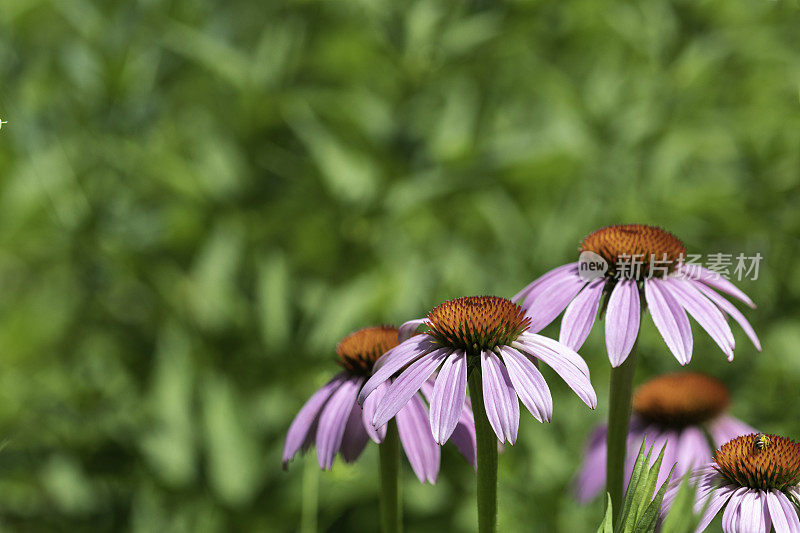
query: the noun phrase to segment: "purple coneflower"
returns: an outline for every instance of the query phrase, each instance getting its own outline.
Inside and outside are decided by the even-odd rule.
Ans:
[[[539,422],[552,420],[552,400],[549,389],[537,367],[540,360],[555,370],[590,408],[596,408],[596,394],[590,382],[588,366],[577,353],[552,339],[528,332],[530,320],[519,306],[504,298],[489,296],[459,298],[443,303],[428,313],[427,318],[408,322],[401,327],[401,339],[421,326],[428,328],[425,332],[406,339],[379,360],[374,373],[364,386],[358,398],[366,406],[372,397],[377,396],[373,424],[380,427],[397,414],[438,369],[430,401],[430,428],[435,441],[442,444],[448,440],[456,427],[466,398],[468,372],[473,368],[481,370],[483,397],[489,421],[499,440],[515,444],[519,422],[518,398]],[[396,375],[393,381],[380,396],[376,390]]]
[[[725,413],[730,401],[728,391],[724,384],[710,376],[698,373],[681,372],[658,377],[647,382],[639,387],[633,397],[633,412],[627,440],[627,449],[624,480],[629,480],[637,457],[637,452],[645,438],[658,450],[666,445],[657,483],[659,487],[666,479],[674,463],[673,479],[682,478],[687,471],[711,461],[713,450],[736,437],[754,432],[752,427]],[[589,440],[582,465],[575,486],[578,499],[582,502],[587,502],[601,492],[606,482],[606,439],[607,427],[604,425],[594,431]],[[651,457],[651,464],[656,462],[656,457]]]
[[[376,427],[372,424],[375,402],[388,387],[384,385],[363,407],[355,401],[361,386],[372,373],[375,360],[398,344],[398,329],[390,326],[379,326],[359,330],[342,340],[337,347],[338,362],[344,369],[311,396],[292,422],[286,438],[283,455],[284,469],[299,450],[308,448],[312,443],[316,443],[319,468],[330,469],[338,451],[346,462],[353,462],[359,457],[370,438],[377,443],[383,442],[387,432],[386,421]],[[436,482],[440,464],[440,449],[428,430],[428,409],[421,394],[412,394],[402,408],[396,412],[396,422],[400,440],[413,470],[420,481]],[[467,403],[463,402],[456,409],[457,417],[454,441],[457,447],[471,463],[475,464],[475,438],[472,414]],[[423,384],[422,393],[430,393],[433,385]]]
[[[613,368],[621,365],[631,352],[638,334],[642,309],[641,293],[656,326],[670,350],[682,365],[688,364],[692,355],[693,340],[687,313],[692,316],[720,347],[729,360],[733,360],[734,338],[724,315],[730,315],[742,328],[759,351],[761,347],[754,330],[739,310],[716,291],[723,292],[754,308],[754,303],[743,292],[717,273],[695,264],[684,264],[686,249],[681,241],[669,232],[653,226],[631,224],[609,226],[595,231],[584,239],[580,246],[580,252],[592,252],[606,262],[607,270],[603,276],[588,282],[579,273],[579,262],[571,263],[549,271],[519,292],[512,300],[521,302],[531,315],[531,331],[540,331],[566,309],[561,325],[559,341],[577,350],[588,336],[600,306],[601,297],[605,294],[605,338],[608,355]]]
[[[769,533],[771,526],[778,533],[793,533],[800,532],[797,504],[800,500],[800,444],[790,439],[773,435],[751,434],[733,439],[719,448],[713,461],[695,471],[693,478],[697,485],[694,510],[698,513],[707,505],[696,531],[703,531],[723,508],[722,528],[725,533]],[[679,490],[681,480],[676,480],[670,486],[665,496],[662,509],[662,517],[666,515]]]
[[[359,394],[359,401],[367,402],[378,393],[377,389],[395,376],[376,403],[373,425],[380,426],[397,414],[439,368],[430,398],[430,429],[436,442],[444,443],[453,435],[460,416],[460,406],[465,403],[468,382],[474,412],[477,443],[477,484],[478,526],[481,533],[494,532],[496,528],[497,440],[515,443],[519,424],[519,400],[538,421],[550,421],[552,414],[552,399],[547,385],[537,366],[540,360],[560,375],[587,405],[594,409],[597,402],[590,380],[588,367],[581,357],[571,349],[551,339],[529,332],[530,320],[519,306],[506,299],[492,296],[460,298],[443,303],[429,312],[426,318],[408,322],[401,327],[401,344],[384,355],[378,362],[374,373]],[[422,334],[408,338],[420,325],[426,328]]]

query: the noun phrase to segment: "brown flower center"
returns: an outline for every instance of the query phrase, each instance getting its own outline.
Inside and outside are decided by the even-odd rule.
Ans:
[[[520,306],[506,299],[494,296],[461,297],[441,304],[427,314],[430,329],[429,333],[442,345],[464,350],[471,354],[476,354],[483,350],[489,350],[499,345],[507,345],[516,340],[519,335],[529,327],[530,320]]]
[[[580,245],[580,252],[590,251],[602,257],[608,265],[607,276],[641,280],[653,277],[664,277],[675,269],[686,254],[686,249],[681,241],[670,233],[657,227],[635,224],[609,226],[598,230],[585,238]]]
[[[719,381],[709,376],[697,373],[683,372],[661,376],[651,380],[642,385],[636,390],[633,400],[633,410],[647,421],[663,426],[674,427],[683,427],[703,423],[721,414],[729,404],[729,395],[725,386]]]
[[[800,444],[790,439],[773,435],[750,434],[736,438],[723,445],[715,454],[716,468],[728,482],[741,486],[764,490],[771,489],[784,490],[800,483]],[[761,440],[761,448],[755,443]]]
[[[336,352],[339,358],[338,363],[353,374],[370,374],[375,361],[387,351],[398,345],[398,329],[391,326],[377,326],[362,329],[355,332],[346,337],[337,345]]]

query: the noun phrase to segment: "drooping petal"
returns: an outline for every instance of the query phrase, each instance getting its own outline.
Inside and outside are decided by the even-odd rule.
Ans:
[[[576,277],[578,274],[578,263],[576,262],[560,266],[547,272],[532,282],[511,298],[511,301],[524,305],[524,301],[531,301],[537,297],[539,293],[551,285],[567,277]]]
[[[552,417],[552,397],[544,378],[536,366],[528,357],[511,347],[501,347],[501,354],[515,391],[521,402],[539,422],[550,422]]]
[[[743,530],[738,529],[739,523],[739,519],[741,512],[741,506],[745,495],[748,491],[747,488],[740,487],[734,491],[723,513],[722,524],[724,533],[737,533]]]
[[[345,378],[345,373],[339,373],[325,385],[314,393],[303,406],[294,419],[288,430],[284,447],[282,462],[285,469],[289,462],[300,449],[306,440],[310,430],[318,420],[319,414],[328,399],[333,392],[342,382]]]
[[[417,393],[422,385],[433,373],[444,360],[453,351],[446,348],[441,348],[419,358],[393,380],[384,397],[378,405],[372,422],[374,426],[378,427],[387,423]]]
[[[722,487],[717,490],[712,492],[709,496],[710,500],[695,531],[697,533],[704,531],[720,511],[729,501],[735,490],[730,487]],[[700,508],[702,508],[702,502],[697,502]],[[679,486],[677,482],[675,486]],[[694,512],[698,512],[697,508]]]
[[[678,440],[675,460],[677,464],[673,475],[673,479],[679,479],[683,477],[686,472],[694,468],[707,463],[712,460],[712,451],[704,434],[697,426],[688,426],[681,431]],[[662,467],[663,479],[660,475],[657,483],[659,484],[665,480],[670,468],[673,465],[668,465],[666,469]]]
[[[741,312],[731,303],[712,289],[699,282],[694,282],[695,287],[712,301],[724,312],[731,316],[742,328],[758,351],[761,351],[761,344],[753,328]]]
[[[588,336],[594,323],[605,283],[604,279],[598,279],[589,283],[572,301],[567,307],[562,319],[559,337],[558,341],[574,350],[580,349]]]
[[[609,299],[605,320],[605,337],[607,350],[612,367],[618,367],[626,360],[633,347],[639,332],[641,309],[638,287],[636,281],[630,280],[620,280],[614,288]]]
[[[733,360],[735,341],[731,330],[724,316],[717,306],[702,294],[691,281],[680,279],[669,279],[662,282],[667,285],[678,302],[698,323],[701,327],[705,329],[726,355],[729,361]]]
[[[427,410],[419,394],[415,394],[411,399],[397,414],[396,420],[401,444],[416,476],[422,482],[427,481],[434,484],[437,479],[440,463],[440,448],[434,441],[430,431]]]
[[[536,333],[551,323],[568,305],[587,283],[576,275],[570,275],[556,283],[552,283],[534,298],[529,297],[525,306],[526,314],[530,319],[530,325],[527,331]]]
[[[537,358],[552,368],[567,384],[591,409],[595,409],[597,405],[597,397],[590,380],[588,370],[582,358],[572,350],[563,345],[545,337],[533,334],[520,335],[517,342],[512,343],[512,347]],[[524,338],[524,344],[518,341]],[[578,361],[584,364],[579,365]]]
[[[363,404],[365,399],[375,390],[379,384],[386,381],[402,368],[416,359],[435,350],[437,346],[432,343],[428,335],[419,335],[409,339],[388,351],[377,360],[373,368],[373,374],[365,384],[358,396],[358,403]]]
[[[369,439],[362,417],[362,407],[355,403],[350,413],[342,440],[341,449],[341,454],[344,460],[349,463],[354,462],[360,455],[363,451]]]
[[[469,463],[475,468],[477,468],[476,451],[476,434],[473,413],[467,402],[465,402],[457,425],[451,436],[450,440]]]
[[[462,352],[455,352],[445,360],[436,379],[430,403],[430,425],[434,439],[439,444],[446,442],[455,429],[461,415],[466,395],[467,367],[466,355]]]
[[[331,396],[321,413],[317,430],[316,444],[318,461],[320,468],[327,470],[331,468],[335,455],[339,450],[350,413],[354,406],[359,388],[363,382],[363,378],[351,378],[344,381]]]
[[[372,423],[377,405],[384,397],[389,386],[389,382],[381,382],[378,386],[366,399],[363,404],[362,417],[365,429],[372,440],[377,443],[381,443],[385,437],[387,428],[385,424],[375,429]]]
[[[531,344],[534,346],[544,346],[552,351],[559,352],[574,366],[582,373],[588,377],[590,374],[588,366],[585,361],[578,353],[555,340],[545,336],[540,335],[533,333],[525,332],[518,337],[517,342],[524,344]],[[512,346],[515,344],[512,341]]]
[[[645,296],[654,323],[671,351],[682,365],[686,365],[691,360],[693,339],[690,325],[686,313],[671,294],[663,286],[661,280],[650,279],[645,281]]]
[[[484,405],[488,419],[498,438],[502,442],[508,441],[512,446],[516,440],[519,422],[519,405],[513,385],[505,367],[499,359],[493,352],[484,351],[480,354]]]
[[[732,283],[718,273],[711,271],[699,265],[684,265],[681,270],[681,273],[685,274],[691,279],[695,279],[707,285],[736,298],[743,302],[751,308],[757,308],[752,300]]]
[[[739,436],[757,433],[757,430],[745,423],[729,415],[721,415],[708,424],[708,429],[715,446],[719,447]]]
[[[778,490],[773,489],[765,493],[767,500],[767,504],[773,527],[775,528],[776,533],[800,533],[800,520],[798,517],[797,510],[787,496]]]
[[[420,326],[426,323],[426,319],[416,319],[408,321],[401,325],[398,331],[398,342],[401,343],[407,340],[412,337]]]

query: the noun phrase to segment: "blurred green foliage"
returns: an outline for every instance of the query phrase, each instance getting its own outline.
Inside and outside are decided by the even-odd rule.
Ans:
[[[0,143],[0,438],[0,524],[13,531],[294,531],[298,530],[375,531],[377,520],[377,454],[373,444],[357,464],[317,474],[313,455],[279,469],[284,433],[301,404],[334,370],[333,345],[351,330],[377,323],[402,323],[450,297],[487,293],[509,296],[542,272],[574,259],[578,240],[598,226],[619,222],[659,223],[681,237],[692,252],[762,253],[760,279],[738,283],[760,306],[748,313],[765,347],[758,355],[738,329],[736,359],[731,365],[697,326],[692,368],[712,372],[732,387],[734,414],[767,431],[799,437],[800,333],[800,11],[795,0],[485,1],[336,2],[7,0],[0,10]],[[596,412],[589,411],[552,372],[546,374],[554,396],[554,422],[542,426],[523,414],[519,442],[500,457],[500,526],[503,531],[592,531],[602,519],[603,501],[580,509],[567,492],[589,430],[606,415],[608,366],[600,326],[583,348],[600,401]],[[438,485],[421,487],[405,468],[405,512],[408,531],[474,531],[472,472],[448,445]],[[648,318],[642,330],[639,381],[678,367]]]

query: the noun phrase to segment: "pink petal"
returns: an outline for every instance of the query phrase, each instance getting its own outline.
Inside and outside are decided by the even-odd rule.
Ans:
[[[589,283],[572,301],[567,307],[561,322],[559,341],[574,350],[579,349],[585,341],[589,334],[594,323],[605,283],[605,279],[599,279]]]
[[[681,306],[664,286],[662,280],[650,279],[645,281],[645,296],[654,323],[671,351],[682,365],[686,365],[691,360],[692,350],[692,334],[687,315]]]
[[[793,504],[786,495],[779,491],[773,489],[766,493],[767,503],[770,516],[772,520],[772,524],[775,529],[776,533],[800,533],[800,521],[798,518],[797,510]]]
[[[419,390],[422,385],[433,373],[444,360],[453,351],[447,348],[442,348],[421,357],[409,366],[393,380],[382,400],[378,405],[372,422],[375,427],[383,426],[400,411]]]
[[[745,423],[729,415],[721,415],[708,424],[708,428],[713,442],[718,447],[739,436],[757,433],[757,430]]]
[[[534,298],[529,297],[525,306],[526,313],[530,320],[528,331],[534,333],[539,331],[548,325],[567,307],[570,302],[581,290],[587,284],[576,274],[568,273],[557,282],[552,282]]]
[[[597,399],[596,394],[591,384],[588,371],[585,362],[577,353],[565,346],[545,337],[535,334],[526,334],[520,336],[517,342],[512,343],[512,347],[529,354],[550,366],[591,409],[595,409],[597,405]]]
[[[724,316],[717,306],[707,298],[695,287],[694,282],[681,279],[669,279],[662,282],[669,286],[671,293],[690,315],[705,329],[726,355],[729,361],[733,360],[735,341],[730,328]]]
[[[560,266],[547,272],[529,284],[518,293],[511,298],[511,301],[524,305],[525,300],[531,300],[536,298],[540,292],[553,283],[556,283],[568,275],[577,276],[578,272],[578,263],[576,262]]]
[[[732,304],[713,290],[699,282],[694,282],[695,287],[717,305],[721,310],[729,315],[740,325],[752,342],[758,351],[761,351],[761,344],[755,332],[750,324],[741,312]]]
[[[516,440],[519,421],[519,406],[516,394],[506,368],[495,354],[484,350],[481,354],[481,367],[484,405],[489,422],[501,442],[507,441],[513,445]]]
[[[405,341],[414,336],[418,328],[422,325],[426,323],[427,319],[417,319],[408,321],[401,325],[398,331],[398,342],[401,343]]]
[[[373,370],[373,374],[366,383],[358,395],[358,403],[363,404],[365,399],[375,390],[379,384],[388,380],[397,372],[416,359],[435,350],[437,346],[431,342],[431,338],[427,335],[419,335],[409,339],[388,351],[376,361]]]
[[[369,437],[362,421],[362,407],[355,403],[350,413],[345,429],[341,446],[341,454],[345,462],[352,463],[360,456],[369,440]]]
[[[699,265],[686,265],[682,268],[681,272],[687,275],[689,278],[698,280],[709,286],[736,298],[743,302],[752,308],[757,308],[752,300],[732,283],[717,273],[709,270]]]
[[[552,417],[552,398],[548,387],[541,373],[533,362],[526,356],[515,349],[508,347],[501,347],[501,354],[513,386],[521,402],[539,422],[550,422]]]
[[[466,355],[462,352],[456,352],[449,356],[445,361],[436,379],[430,403],[430,425],[434,439],[439,444],[446,442],[455,429],[459,421],[466,396],[467,368]]]
[[[381,382],[378,386],[366,399],[363,404],[362,418],[366,430],[370,438],[377,443],[381,443],[385,437],[387,426],[385,425],[375,428],[372,423],[377,405],[379,404],[384,397],[389,386],[388,382]]]
[[[353,378],[345,381],[331,396],[320,416],[316,441],[318,463],[321,468],[326,470],[331,468],[336,454],[340,448],[348,419],[355,403],[359,388],[363,382],[363,378]]]
[[[396,419],[400,441],[415,474],[421,483],[427,481],[434,484],[437,480],[440,463],[440,448],[434,441],[430,431],[427,410],[419,394],[415,394],[411,399],[397,414]]]
[[[620,280],[614,288],[609,299],[605,320],[605,331],[606,347],[612,367],[618,367],[626,360],[637,338],[640,324],[641,308],[638,287],[636,281],[628,280]]]
[[[286,468],[288,463],[302,446],[306,440],[310,430],[318,422],[319,414],[325,404],[331,395],[340,385],[346,378],[346,373],[339,373],[325,385],[314,393],[303,406],[294,419],[287,433],[282,459],[284,468]]]

